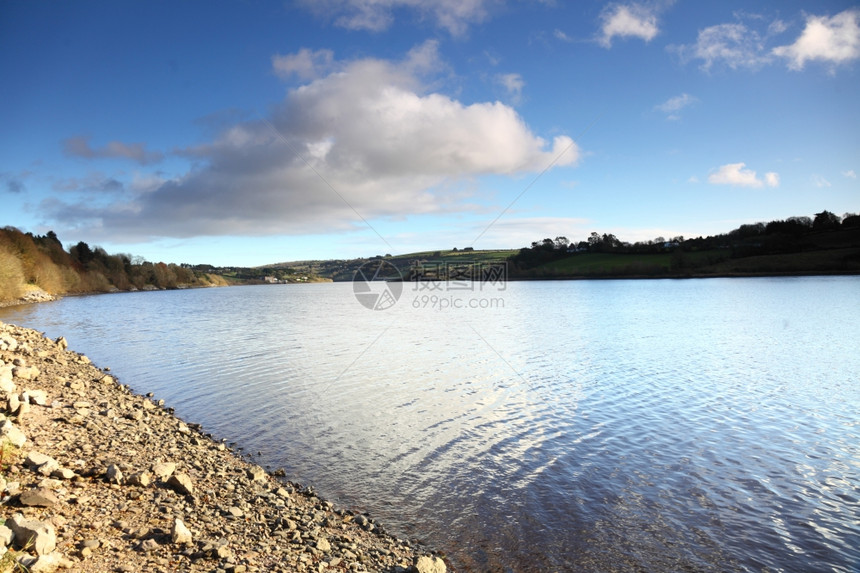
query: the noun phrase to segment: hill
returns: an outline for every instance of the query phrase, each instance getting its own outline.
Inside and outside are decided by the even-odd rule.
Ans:
[[[52,231],[43,236],[25,233],[13,227],[0,228],[0,304],[14,302],[34,291],[41,291],[53,295],[122,291],[165,289],[228,285],[224,278],[213,274],[195,271],[184,266],[138,260],[127,254],[109,255],[101,247],[90,248],[87,243],[80,242],[66,251],[57,236]]]

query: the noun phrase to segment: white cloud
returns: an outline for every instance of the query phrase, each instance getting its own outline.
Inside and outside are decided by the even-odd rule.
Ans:
[[[602,24],[601,29],[602,36],[599,40],[600,44],[607,48],[611,47],[612,39],[617,36],[622,38],[633,37],[639,38],[647,42],[653,39],[659,32],[655,10],[639,4],[624,5],[618,4],[606,8],[601,15]]]
[[[657,105],[654,109],[667,114],[667,119],[674,120],[680,119],[679,118],[678,112],[684,108],[698,101],[697,98],[686,93],[670,98],[661,104]]]
[[[745,163],[741,162],[740,163],[728,164],[719,167],[716,171],[711,173],[708,178],[709,183],[714,184],[760,188],[766,185],[770,187],[777,187],[779,184],[779,177],[777,173],[773,172],[766,173],[764,182],[758,178],[755,171],[749,169],[745,169]]]
[[[401,217],[413,214],[475,211],[479,208],[470,203],[471,181],[483,175],[517,176],[540,171],[554,162],[558,166],[575,164],[581,153],[571,138],[563,135],[548,141],[534,134],[514,109],[497,101],[465,104],[440,93],[427,93],[416,72],[437,64],[426,45],[414,50],[401,62],[370,59],[331,63],[335,71],[290,90],[268,120],[239,122],[223,130],[215,140],[181,152],[194,160],[191,171],[164,182],[141,181],[136,194],[103,207],[54,201],[44,205],[52,217],[71,226],[92,228],[117,240],[139,240],[157,236],[301,234],[344,231],[364,227],[358,212],[365,219]]]
[[[281,55],[276,55],[272,56],[272,63],[273,69],[277,75],[285,78],[295,74],[301,79],[313,79],[330,70],[333,62],[333,51],[324,49],[316,51],[312,51],[304,47],[295,54]]]
[[[520,74],[514,73],[507,74],[498,74],[496,77],[496,81],[506,89],[513,102],[516,104],[520,103],[522,96],[522,91],[525,85],[525,83]]]
[[[773,54],[787,59],[789,69],[802,70],[807,61],[822,61],[836,65],[860,58],[860,10],[850,9],[831,17],[823,16],[808,16],[805,27],[799,38],[791,45],[777,47],[772,50]]]
[[[828,188],[832,186],[832,185],[827,179],[820,175],[814,174],[811,178],[814,185],[819,188]]]
[[[701,68],[707,71],[715,64],[721,63],[733,69],[744,68],[754,68],[766,63],[768,59],[765,53],[764,42],[759,34],[742,23],[728,23],[708,27],[699,31],[696,43],[691,45],[669,47],[673,50],[678,52],[684,60],[698,59],[702,61]]]
[[[849,178],[854,179],[858,178],[854,170],[846,170],[848,171],[843,171],[842,174],[843,176]]]
[[[568,42],[568,43],[574,40],[563,31],[559,29],[555,29],[553,33],[554,37],[559,40],[564,42]]]
[[[693,175],[694,176],[689,177],[687,181],[689,183],[696,184],[700,182],[697,176]]]
[[[484,21],[488,16],[487,6],[492,0],[437,0],[430,2],[419,0],[298,0],[300,4],[324,18],[332,18],[337,26],[355,30],[383,31],[394,23],[394,12],[406,9],[416,12],[419,18],[431,17],[437,26],[447,30],[453,35],[460,35],[465,33],[470,25]]]
[[[766,172],[765,175],[765,182],[767,186],[772,187],[778,187],[780,182],[779,175],[775,172]]]

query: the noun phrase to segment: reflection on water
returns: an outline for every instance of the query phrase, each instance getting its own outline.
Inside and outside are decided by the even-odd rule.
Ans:
[[[205,430],[239,444],[265,465],[285,468],[290,479],[314,485],[323,496],[371,512],[393,531],[445,548],[459,569],[505,571],[856,571],[860,565],[860,363],[860,279],[826,278],[508,283],[502,308],[437,311],[409,303],[418,295],[407,288],[395,308],[370,312],[354,300],[350,284],[284,285],[68,298],[60,302],[0,310],[0,319],[60,335],[139,392],[154,392],[187,420],[203,423]]]

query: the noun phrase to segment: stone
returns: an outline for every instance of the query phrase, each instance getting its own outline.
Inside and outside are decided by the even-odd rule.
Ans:
[[[65,351],[68,347],[68,343],[64,336],[59,336],[55,341],[55,342],[57,346],[60,350]]]
[[[106,479],[110,483],[122,483],[123,479],[123,474],[119,467],[115,464],[110,464],[107,468],[105,473]]]
[[[23,446],[27,439],[23,432],[7,419],[0,428],[0,436],[4,437],[14,446],[20,448]]]
[[[147,552],[151,552],[159,547],[158,543],[154,539],[146,539],[141,542],[138,547],[142,551]]]
[[[316,543],[316,548],[321,551],[326,552],[331,551],[331,545],[329,541],[324,538],[320,538]]]
[[[66,468],[58,468],[51,473],[50,476],[57,479],[68,480],[74,479],[76,475],[74,471],[70,469]]]
[[[29,381],[35,380],[40,374],[40,370],[34,366],[29,367],[25,366],[15,366],[12,372],[14,377]]]
[[[151,469],[153,475],[160,479],[165,480],[171,476],[174,472],[176,468],[176,464],[171,462],[161,462],[153,465]]]
[[[9,336],[3,335],[5,336],[0,336],[0,350],[7,350],[13,352],[18,348],[18,344],[16,340]]]
[[[228,513],[237,518],[240,518],[244,516],[244,512],[239,508],[235,506],[231,506],[228,510],[227,509]]]
[[[13,537],[13,533],[11,529],[4,525],[0,525],[0,547],[6,547],[11,545]]]
[[[22,401],[41,406],[45,406],[47,403],[47,391],[39,389],[35,390],[31,389],[25,389],[22,396]]]
[[[193,484],[189,476],[183,473],[174,473],[167,481],[167,485],[180,494],[189,495],[193,494]]]
[[[129,476],[126,483],[129,485],[141,487],[146,487],[150,485],[151,481],[151,477],[150,472],[144,471],[142,472],[138,472]]]
[[[424,555],[417,558],[413,566],[416,573],[446,573],[446,565],[441,558]]]
[[[0,366],[0,391],[7,393],[15,392],[16,386],[13,380],[13,371],[12,367],[8,366]]]
[[[39,473],[48,476],[55,470],[59,468],[59,463],[51,457],[36,451],[30,451],[24,461],[25,465],[34,469]]]
[[[38,483],[38,487],[47,489],[52,490],[56,490],[63,486],[62,482],[57,479],[53,479],[49,477],[43,479]]]
[[[22,514],[18,513],[6,521],[6,525],[11,529],[14,535],[14,542],[20,548],[25,548],[32,549],[38,555],[47,555],[54,551],[56,547],[56,534],[54,528],[51,524],[34,520],[26,520]]]
[[[19,501],[22,505],[32,507],[50,507],[58,503],[59,500],[55,494],[49,489],[45,487],[41,487],[28,490],[20,494]]]
[[[20,563],[29,573],[51,573],[57,570],[63,562],[63,558],[60,552],[55,551],[45,555],[41,555],[35,558],[22,559]]]
[[[190,531],[180,519],[176,518],[174,521],[171,533],[171,538],[174,544],[192,544],[193,542],[192,535]]]
[[[246,472],[247,477],[253,481],[264,481],[266,477],[266,472],[262,467],[254,465],[247,469]]]
[[[7,410],[10,414],[14,414],[18,411],[20,404],[20,400],[17,393],[13,392],[7,392]]]

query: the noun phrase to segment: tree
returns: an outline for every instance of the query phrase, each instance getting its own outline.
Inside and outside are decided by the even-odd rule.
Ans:
[[[564,236],[556,236],[554,243],[556,250],[566,250],[570,244],[568,239]]]
[[[827,230],[839,228],[841,220],[840,217],[826,210],[816,214],[812,225],[814,230]]]
[[[95,255],[89,246],[86,242],[81,241],[70,248],[70,253],[73,259],[75,260],[85,267],[94,259]]]
[[[851,228],[860,227],[860,215],[848,213],[846,213],[842,221],[842,228]]]

